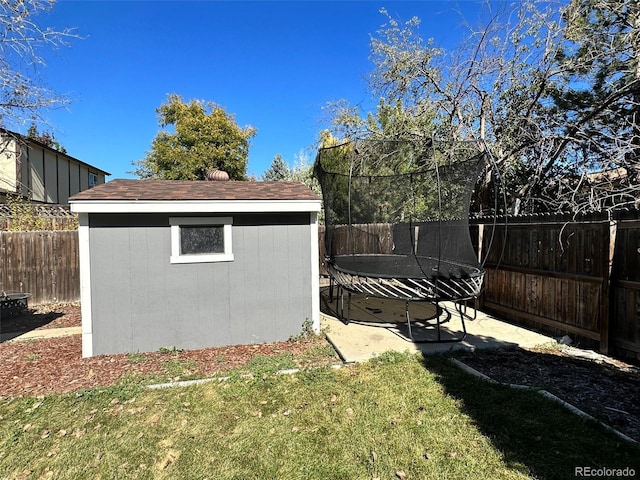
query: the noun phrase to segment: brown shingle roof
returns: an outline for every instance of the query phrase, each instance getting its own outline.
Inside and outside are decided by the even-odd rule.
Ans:
[[[146,180],[119,179],[111,181],[84,191],[72,196],[68,201],[163,201],[198,200],[202,201],[215,200],[292,200],[296,201],[307,200],[319,200],[318,196],[304,184],[297,182],[254,182],[232,181],[221,182],[209,181]]]

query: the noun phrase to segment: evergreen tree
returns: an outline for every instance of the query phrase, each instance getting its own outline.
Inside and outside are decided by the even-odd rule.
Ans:
[[[265,172],[263,176],[264,181],[279,181],[290,180],[291,172],[287,164],[283,159],[281,155],[278,152],[275,156],[269,168]]]

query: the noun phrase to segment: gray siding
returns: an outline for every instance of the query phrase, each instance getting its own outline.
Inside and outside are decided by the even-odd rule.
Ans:
[[[151,351],[164,347],[191,349],[225,345],[280,341],[300,332],[304,321],[311,318],[311,255],[309,213],[303,214],[232,215],[235,223],[232,228],[234,261],[230,262],[191,264],[171,264],[169,215],[122,216],[90,214],[90,242],[93,354]]]

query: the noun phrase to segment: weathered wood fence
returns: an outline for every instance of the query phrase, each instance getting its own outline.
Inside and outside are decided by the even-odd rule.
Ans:
[[[473,220],[470,227],[473,245],[482,245],[481,257],[486,270],[483,291],[480,301],[481,309],[493,313],[506,320],[537,328],[558,336],[567,334],[606,353],[613,353],[629,357],[640,358],[640,217],[637,212],[617,213],[612,219],[603,214],[575,219],[565,216],[539,216],[499,219]],[[363,232],[348,239],[361,249],[372,242],[371,234],[380,235],[381,244],[393,244],[391,225],[380,224],[357,229]],[[323,228],[319,234],[321,263],[324,259]]]
[[[592,342],[603,352],[640,358],[640,215],[636,212],[616,215],[610,219],[600,214],[575,220],[568,217],[538,216],[504,220],[473,220],[470,226],[474,245],[482,245],[481,257],[485,263],[486,272],[483,293],[480,299],[481,308],[508,320],[543,329],[555,335],[567,334]],[[0,232],[0,291],[32,293],[30,304],[79,301],[78,231]],[[333,241],[355,242],[356,248],[368,251],[375,246],[381,254],[390,250],[393,240],[392,227],[386,224],[373,224],[360,227],[356,235],[337,234]],[[320,271],[324,274],[324,230],[319,229]]]
[[[65,231],[40,231],[12,232],[0,231],[0,291],[11,292],[30,292],[29,304],[34,305],[53,302],[67,302],[78,301],[80,297],[79,262],[78,257],[78,234],[76,229]]]

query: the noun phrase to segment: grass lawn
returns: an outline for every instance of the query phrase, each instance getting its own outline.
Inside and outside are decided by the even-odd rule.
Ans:
[[[640,447],[623,442],[596,425],[584,421],[537,394],[490,384],[463,373],[445,358],[387,354],[369,362],[336,370],[326,367],[290,375],[274,375],[279,359],[254,362],[253,379],[231,372],[229,380],[186,387],[150,390],[131,380],[111,388],[37,398],[23,398],[0,402],[0,478],[67,479],[98,478],[253,479],[562,479],[575,478],[574,467],[634,468],[640,474]]]

